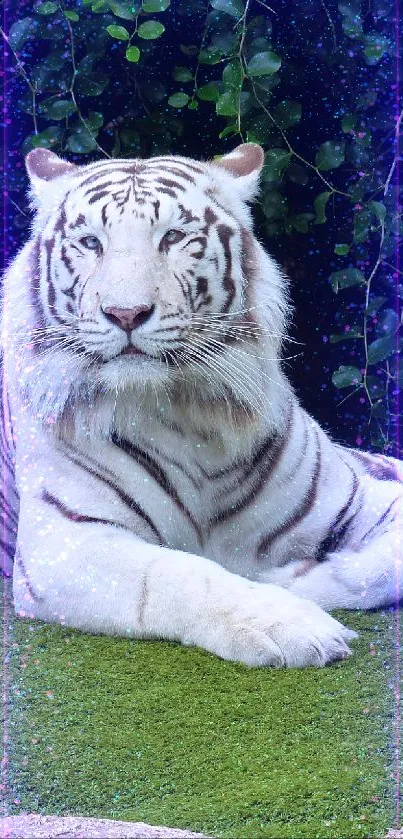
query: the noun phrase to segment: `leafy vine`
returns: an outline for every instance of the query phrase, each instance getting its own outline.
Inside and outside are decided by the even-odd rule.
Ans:
[[[334,387],[346,393],[342,401],[355,397],[366,404],[373,446],[391,452],[398,419],[398,389],[403,382],[399,359],[402,343],[402,274],[395,257],[403,232],[396,174],[403,112],[398,90],[392,95],[396,57],[392,0],[335,0],[311,2],[319,22],[310,41],[307,28],[299,46],[301,61],[326,75],[332,113],[323,126],[312,127],[312,115],[306,113],[310,76],[295,72],[284,35],[278,1],[275,8],[262,0],[206,0],[203,6],[193,0],[48,0],[33,4],[32,14],[13,21],[8,32],[0,32],[15,61],[14,83],[20,111],[32,118],[33,130],[22,142],[22,154],[40,145],[76,159],[145,156],[172,150],[181,151],[182,138],[198,113],[215,115],[209,130],[218,133],[217,151],[221,153],[236,140],[261,143],[266,151],[259,214],[268,237],[295,237],[329,228],[333,237],[330,282],[337,299],[336,327],[329,343],[340,344],[346,356],[331,377]],[[195,43],[180,43],[180,62],[171,67],[171,83],[159,81],[154,72],[162,42],[174,37],[177,17],[193,14]],[[300,0],[292,14],[292,26],[303,31],[307,10],[305,0]],[[303,130],[313,135],[312,145],[303,140]],[[114,94],[127,105],[114,108]]]

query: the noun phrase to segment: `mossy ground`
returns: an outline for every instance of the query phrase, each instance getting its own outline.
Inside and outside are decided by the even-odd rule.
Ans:
[[[8,681],[9,790],[8,813],[26,811],[60,815],[73,814],[142,821],[198,830],[217,837],[271,837],[276,839],[382,837],[394,821],[393,744],[396,613],[389,611],[369,614],[351,613],[338,615],[361,635],[354,643],[354,655],[348,661],[322,669],[284,671],[254,670],[217,659],[206,652],[166,642],[141,642],[92,636],[31,621],[6,620],[9,652],[6,673]]]

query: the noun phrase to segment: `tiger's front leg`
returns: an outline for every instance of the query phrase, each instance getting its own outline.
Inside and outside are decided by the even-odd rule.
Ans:
[[[45,506],[39,497],[25,509],[22,502],[18,548],[15,566],[13,588],[17,613],[90,632],[140,638],[164,638],[202,647],[223,658],[255,666],[320,666],[350,654],[345,641],[355,635],[315,605],[277,586],[252,582],[229,572],[211,560],[149,543],[125,529],[92,521],[83,522],[66,520],[55,507]]]

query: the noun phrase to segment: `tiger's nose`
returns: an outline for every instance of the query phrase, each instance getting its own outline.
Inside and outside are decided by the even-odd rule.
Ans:
[[[136,329],[147,321],[151,316],[154,310],[155,306],[140,305],[131,309],[121,308],[110,306],[103,308],[102,311],[109,320],[126,332]]]

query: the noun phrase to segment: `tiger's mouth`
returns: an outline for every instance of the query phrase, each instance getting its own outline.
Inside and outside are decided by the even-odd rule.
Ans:
[[[146,356],[147,354],[134,345],[128,345],[121,351],[120,355],[139,355]]]

